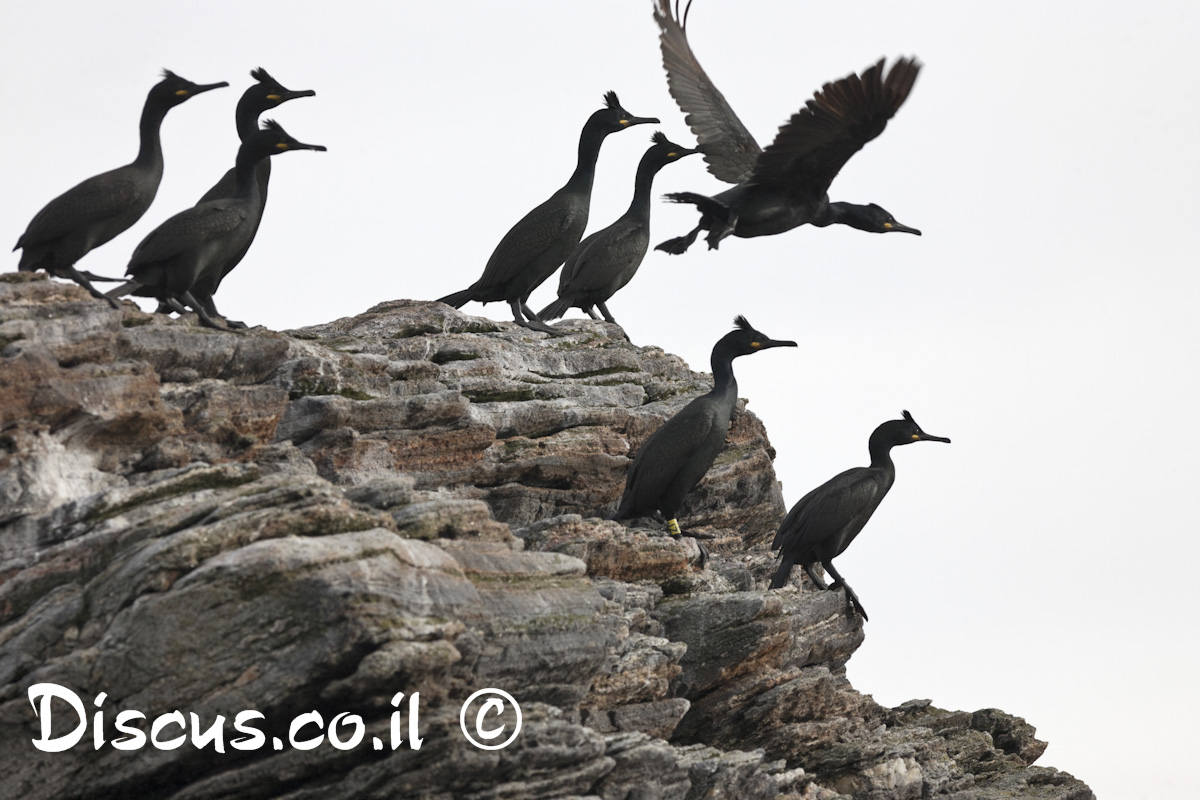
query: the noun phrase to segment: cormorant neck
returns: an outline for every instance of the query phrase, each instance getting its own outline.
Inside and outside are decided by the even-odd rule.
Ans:
[[[641,161],[636,172],[634,195],[627,213],[628,216],[634,216],[647,222],[650,216],[652,183],[657,172],[661,169],[662,165],[654,162]]]
[[[246,142],[258,129],[259,110],[244,98],[239,103],[235,112],[235,123],[240,142]]]
[[[735,356],[728,351],[718,345],[713,351],[711,357],[711,367],[714,381],[713,394],[731,390],[736,397],[737,385],[732,366],[732,362]]]
[[[259,196],[259,165],[269,161],[269,156],[256,154],[244,146],[239,150],[235,167],[236,190],[235,197],[248,200],[255,199]]]
[[[240,142],[247,142],[258,130],[258,120],[260,112],[253,102],[248,102],[243,98],[239,103],[235,113],[235,120]],[[264,158],[257,162],[256,173],[260,193],[265,197],[270,176],[271,166],[271,158]]]
[[[831,224],[844,224],[857,229],[867,231],[874,231],[867,214],[868,206],[846,202],[832,202],[827,204],[825,213],[820,220],[811,223],[819,227],[824,227]]]
[[[143,109],[139,124],[140,143],[139,152],[134,164],[143,167],[156,167],[161,172],[163,162],[160,133],[161,125],[169,108],[154,102],[152,97],[148,97]]]
[[[869,450],[872,468],[883,470],[894,475],[894,464],[890,456],[890,452],[894,444],[890,438],[877,430],[869,439]]]
[[[575,191],[590,194],[593,182],[596,164],[601,146],[608,133],[602,130],[589,125],[585,125],[581,133],[578,148],[578,156],[576,169],[568,182],[567,186]]]

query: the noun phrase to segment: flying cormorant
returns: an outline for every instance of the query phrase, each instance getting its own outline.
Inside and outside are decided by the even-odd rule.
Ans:
[[[696,60],[685,34],[687,7],[680,20],[677,0],[674,14],[669,0],[656,0],[655,18],[661,29],[661,50],[670,92],[685,115],[713,176],[737,186],[711,197],[689,192],[667,194],[669,201],[695,204],[702,215],[698,226],[686,235],[663,242],[655,248],[674,254],[684,253],[703,229],[710,248],[716,248],[725,236],[750,237],[778,234],[807,223],[820,227],[841,223],[870,233],[903,232],[921,235],[919,230],[901,224],[881,206],[828,201],[828,188],[844,164],[864,145],[882,133],[886,125],[906,99],[921,67],[913,58],[900,58],[885,75],[883,59],[862,73],[826,84],[780,129],[773,143],[762,150]]]
[[[261,114],[292,99],[315,96],[314,90],[289,90],[260,67],[249,72],[255,82],[242,95],[236,107],[235,120],[239,140],[243,142],[259,130],[258,118]],[[267,196],[272,160],[265,158],[259,161],[256,168],[258,191],[261,196],[257,214],[251,221],[251,231],[240,252],[235,254],[223,265],[206,273],[204,280],[192,287],[192,296],[203,305],[211,317],[220,316],[212,298],[224,277],[241,262],[253,241],[260,223]],[[236,196],[236,166],[228,170],[219,181],[200,198],[199,203]],[[232,328],[248,327],[242,322],[226,319],[226,324]],[[161,304],[157,311],[167,313],[172,310],[168,304]]]
[[[578,307],[595,319],[599,319],[594,307],[599,308],[605,320],[615,324],[615,320],[606,306],[606,301],[631,281],[648,250],[652,182],[658,171],[667,164],[699,151],[685,148],[668,140],[662,132],[655,132],[652,137],[653,145],[644,154],[637,168],[633,199],[626,213],[610,226],[588,236],[570,254],[561,273],[557,299],[540,312],[540,317],[547,321],[561,317],[570,307]]]
[[[738,395],[731,362],[737,357],[780,346],[796,347],[796,342],[774,340],[753,328],[743,315],[735,319],[736,329],[722,337],[714,346],[711,357],[714,386],[710,392],[693,400],[656,430],[639,449],[628,474],[622,500],[613,518],[619,520],[661,513],[672,536],[680,533],[676,517],[685,497],[702,479],[722,449]]]
[[[773,540],[772,548],[781,550],[781,562],[770,584],[772,589],[784,586],[795,563],[801,564],[815,585],[820,589],[844,587],[850,602],[865,621],[867,616],[857,596],[833,566],[832,560],[844,551],[863,528],[893,484],[895,477],[895,468],[890,456],[891,447],[922,441],[951,442],[948,438],[930,435],[921,429],[908,411],[903,411],[904,419],[885,422],[876,428],[869,439],[870,466],[849,469],[809,492],[794,505],[782,522]],[[828,587],[813,568],[819,561],[835,582]]]
[[[516,323],[528,328],[554,333],[527,305],[529,295],[558,269],[580,240],[586,227],[596,163],[601,145],[608,135],[638,124],[660,122],[657,118],[634,117],[622,107],[614,91],[605,95],[606,107],[593,113],[583,127],[579,141],[577,166],[567,183],[546,201],[531,211],[511,228],[494,250],[480,279],[467,289],[442,297],[440,301],[457,308],[472,300],[484,303],[503,300],[509,303]]]
[[[260,216],[262,196],[257,187],[256,162],[288,150],[327,150],[324,146],[301,143],[290,136],[278,123],[267,120],[264,128],[248,138],[239,148],[236,161],[236,191],[233,197],[203,202],[166,220],[146,237],[134,251],[126,272],[133,279],[106,294],[112,299],[128,294],[157,298],[175,307],[185,305],[195,311],[206,326],[218,328],[205,307],[192,293],[193,287],[207,280],[236,254],[243,251],[254,230],[253,223]]]
[[[151,205],[163,175],[163,158],[160,135],[162,121],[169,110],[200,93],[227,86],[227,81],[200,86],[164,69],[163,79],[149,91],[140,119],[140,148],[136,159],[130,164],[89,178],[51,201],[34,217],[14,248],[23,250],[19,265],[19,271],[43,270],[55,277],[71,279],[88,290],[94,297],[105,298],[88,280],[106,280],[76,269],[74,264],[91,250],[107,242],[136,223]]]

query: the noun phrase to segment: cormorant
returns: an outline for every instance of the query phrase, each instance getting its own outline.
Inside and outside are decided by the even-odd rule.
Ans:
[[[684,113],[713,176],[737,186],[711,197],[689,192],[667,194],[669,201],[695,204],[702,215],[699,224],[689,234],[660,243],[655,249],[681,255],[704,229],[711,250],[726,236],[751,237],[778,234],[807,223],[820,227],[838,223],[874,233],[903,232],[921,235],[919,230],[901,224],[881,206],[829,201],[827,190],[844,164],[868,142],[877,137],[908,96],[921,67],[915,59],[901,57],[885,75],[883,58],[863,73],[825,84],[779,131],[773,143],[762,150],[699,65],[685,34],[687,7],[680,22],[677,3],[673,14],[669,0],[658,0],[654,15],[661,29],[661,49],[670,92]]]
[[[472,300],[484,303],[503,300],[509,303],[516,323],[535,330],[556,332],[538,318],[527,305],[528,297],[542,283],[554,273],[582,238],[587,222],[596,163],[601,145],[608,135],[638,124],[660,122],[657,118],[634,117],[622,107],[614,91],[605,94],[605,108],[593,113],[583,127],[579,141],[577,166],[567,183],[546,201],[534,209],[512,227],[493,252],[480,279],[467,289],[442,297],[439,301],[457,308]]]
[[[948,438],[930,435],[922,430],[908,411],[903,411],[904,419],[885,422],[876,428],[869,439],[870,466],[849,469],[809,492],[793,506],[777,530],[771,548],[781,550],[781,562],[769,585],[772,589],[784,586],[795,563],[801,564],[815,585],[820,589],[844,587],[849,601],[865,621],[868,617],[857,596],[833,566],[832,560],[843,552],[863,528],[893,484],[895,477],[895,468],[890,456],[891,447],[922,441],[951,442]],[[828,587],[812,567],[819,561],[835,582]]]
[[[645,152],[637,168],[633,198],[628,210],[612,225],[585,238],[570,254],[561,273],[557,299],[539,313],[543,320],[559,319],[570,307],[577,307],[599,320],[594,307],[598,306],[605,320],[616,324],[606,305],[606,301],[631,280],[641,264],[649,245],[650,194],[653,180],[658,171],[667,164],[699,151],[683,147],[668,140],[662,132],[655,132],[652,137],[653,146]]]
[[[149,91],[140,119],[140,148],[136,159],[130,164],[89,178],[51,201],[34,217],[14,248],[23,250],[19,265],[19,271],[43,270],[55,277],[71,279],[98,298],[105,298],[88,280],[107,280],[77,270],[74,264],[91,250],[107,242],[136,223],[151,205],[162,178],[163,158],[160,135],[162,121],[169,110],[200,93],[227,86],[227,82],[199,85],[164,69],[163,79]]]
[[[289,90],[260,67],[249,72],[255,82],[242,95],[236,107],[235,118],[239,141],[244,142],[259,130],[258,119],[261,114],[292,99],[315,96],[314,90]],[[261,196],[257,214],[251,221],[250,233],[241,250],[229,258],[220,268],[206,272],[203,280],[192,287],[192,296],[203,305],[210,316],[219,316],[213,297],[223,278],[240,263],[253,241],[260,223],[267,196],[271,167],[270,158],[264,158],[258,162],[256,169],[258,191]],[[201,197],[198,203],[234,197],[237,190],[236,171],[235,167],[229,169],[218,182]],[[245,323],[226,319],[226,324],[232,328],[246,328]],[[157,311],[167,313],[172,310],[168,304],[161,304]]]
[[[780,346],[795,347],[797,342],[774,340],[754,329],[743,315],[734,319],[737,329],[722,337],[714,346],[711,357],[714,386],[710,392],[693,400],[656,430],[639,449],[627,477],[623,498],[613,519],[621,520],[660,513],[667,521],[668,529],[673,536],[680,533],[676,517],[685,497],[702,479],[722,449],[738,395],[731,362],[737,357]]]
[[[326,150],[325,146],[305,144],[294,139],[276,122],[267,120],[262,129],[246,139],[239,148],[236,161],[236,191],[233,197],[203,202],[166,220],[146,237],[134,251],[126,272],[132,279],[106,295],[112,299],[128,294],[153,297],[176,306],[185,304],[198,314],[203,324],[219,329],[205,307],[192,293],[193,287],[207,280],[236,254],[243,252],[254,231],[254,222],[261,214],[262,194],[258,191],[256,163],[267,157],[291,150]]]

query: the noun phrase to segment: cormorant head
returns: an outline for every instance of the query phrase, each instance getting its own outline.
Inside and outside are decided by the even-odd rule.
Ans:
[[[744,355],[775,347],[796,347],[797,343],[793,341],[772,339],[754,328],[744,316],[739,315],[734,320],[735,330],[727,334],[718,341],[714,348],[714,360],[719,350],[731,353],[733,358]]]
[[[653,145],[643,156],[641,164],[652,164],[656,167],[660,168],[666,164],[692,154],[700,152],[699,150],[686,148],[672,142],[660,131],[656,131],[651,138]]]
[[[204,85],[194,83],[183,78],[168,70],[164,69],[162,73],[163,79],[151,89],[149,100],[168,108],[181,104],[194,95],[214,89],[228,86],[227,81]]]
[[[240,114],[245,112],[256,115],[295,98],[315,96],[315,90],[289,90],[276,80],[264,69],[260,67],[251,71],[250,75],[257,81],[244,92],[239,102],[237,111]]]
[[[307,144],[299,141],[290,136],[278,123],[272,120],[265,120],[262,128],[244,142],[239,151],[239,161],[246,154],[255,160],[268,156],[293,150],[307,150],[326,151],[326,146]]]
[[[879,425],[871,436],[871,448],[873,452],[880,445],[887,447],[909,444],[919,441],[933,441],[951,443],[949,438],[931,435],[923,431],[906,409],[901,420],[892,420]]]
[[[585,130],[590,129],[595,130],[605,135],[619,131],[640,124],[661,122],[656,118],[634,116],[622,107],[614,91],[608,91],[604,97],[606,107],[593,113],[585,125]]]
[[[854,212],[844,221],[849,225],[860,230],[877,233],[901,232],[914,234],[920,236],[921,230],[901,224],[886,210],[874,203],[863,206],[856,206]]]

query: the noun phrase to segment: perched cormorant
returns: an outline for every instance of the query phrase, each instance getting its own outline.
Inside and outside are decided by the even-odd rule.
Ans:
[[[702,229],[709,231],[706,240],[713,249],[728,235],[747,238],[781,233],[804,224],[822,227],[837,223],[874,233],[903,232],[921,235],[919,230],[898,223],[890,213],[875,204],[830,203],[827,190],[844,164],[868,142],[877,137],[908,96],[921,66],[912,58],[900,58],[885,75],[882,59],[863,73],[825,84],[779,131],[773,143],[764,150],[755,141],[696,60],[685,35],[687,7],[681,22],[677,4],[673,14],[669,0],[658,0],[654,16],[661,29],[661,49],[670,92],[684,113],[713,176],[737,186],[711,197],[689,192],[667,194],[667,200],[695,204],[703,216],[696,228],[684,236],[665,241],[655,248],[674,254],[684,253]]]
[[[622,107],[614,91],[605,94],[605,108],[593,113],[583,127],[579,141],[577,166],[567,183],[546,201],[531,211],[511,228],[498,245],[490,258],[480,279],[467,289],[442,297],[440,301],[457,308],[472,300],[484,303],[503,300],[509,303],[516,323],[532,329],[555,332],[534,314],[527,304],[529,295],[558,269],[583,236],[589,213],[591,192],[599,150],[605,138],[610,134],[638,124],[660,122],[657,118],[634,117]]]
[[[227,81],[200,86],[164,69],[163,79],[149,91],[140,119],[140,148],[136,159],[130,164],[89,178],[51,201],[34,217],[14,248],[23,250],[19,265],[19,271],[43,270],[55,277],[71,279],[99,298],[105,297],[89,281],[98,277],[78,271],[74,264],[91,250],[107,242],[136,223],[151,205],[162,178],[163,164],[160,130],[163,119],[169,110],[199,93],[227,86]]]
[[[239,141],[244,142],[259,130],[258,118],[261,114],[292,99],[315,96],[314,90],[289,90],[260,67],[249,72],[255,82],[242,95],[236,107],[235,118]],[[240,263],[253,241],[260,223],[267,196],[272,160],[265,158],[258,162],[256,169],[258,191],[261,196],[256,215],[251,221],[250,233],[241,250],[229,258],[220,268],[206,272],[203,280],[192,287],[192,296],[203,305],[210,316],[219,316],[213,297],[223,278]],[[237,191],[236,166],[229,169],[217,183],[202,196],[198,202],[234,197]],[[227,326],[234,328],[248,327],[242,322],[226,319]],[[166,313],[172,310],[168,304],[162,304],[157,311]]]
[[[655,132],[652,137],[653,145],[643,155],[636,172],[634,194],[628,210],[615,223],[585,238],[570,254],[561,273],[557,299],[539,313],[543,320],[559,319],[570,307],[578,307],[595,319],[599,319],[594,308],[598,306],[605,320],[611,323],[616,322],[606,306],[606,301],[632,280],[648,249],[652,182],[658,171],[667,164],[699,151],[685,148],[668,140],[662,132]]]
[[[233,197],[215,199],[203,202],[166,220],[146,237],[134,251],[126,272],[133,279],[107,294],[112,299],[128,294],[157,298],[173,305],[186,305],[198,314],[203,324],[218,328],[205,307],[192,293],[193,287],[206,281],[235,255],[243,251],[254,230],[254,222],[261,214],[262,194],[258,191],[256,163],[267,157],[291,150],[327,150],[324,146],[301,143],[290,136],[278,123],[267,120],[264,128],[246,139],[239,148],[236,161],[236,191]]]
[[[622,500],[613,518],[619,520],[662,513],[673,536],[680,533],[676,517],[685,497],[702,479],[722,449],[738,395],[731,362],[737,357],[780,346],[797,347],[794,341],[773,340],[753,328],[743,315],[734,319],[737,329],[722,337],[714,346],[711,357],[714,386],[710,392],[693,400],[656,430],[639,449],[628,474]]]
[[[892,447],[920,441],[933,441],[949,443],[950,439],[927,434],[918,425],[908,411],[903,411],[904,419],[885,422],[876,428],[869,439],[870,466],[850,469],[809,492],[794,505],[781,524],[771,546],[781,551],[781,562],[770,584],[772,589],[784,586],[795,563],[801,564],[815,585],[820,589],[844,587],[849,601],[865,621],[868,617],[857,596],[833,566],[832,560],[843,552],[863,528],[893,484],[896,470],[889,454]],[[819,561],[835,582],[828,588],[813,568]]]

